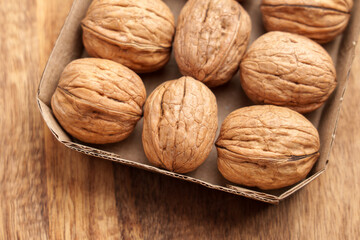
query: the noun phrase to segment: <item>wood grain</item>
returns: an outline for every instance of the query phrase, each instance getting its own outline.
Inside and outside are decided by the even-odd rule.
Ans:
[[[47,193],[45,185],[46,181],[45,159],[44,155],[45,147],[43,143],[44,129],[41,117],[36,108],[35,97],[39,75],[38,67],[39,57],[39,46],[37,41],[36,0],[25,1],[15,0],[13,1],[2,1],[0,9],[1,34],[0,39],[0,65],[1,73],[0,90],[1,99],[0,106],[1,110],[0,123],[1,128],[0,133],[1,158],[0,169],[0,239],[29,239],[33,238],[44,239],[48,237]]]
[[[1,33],[0,38],[0,112],[0,239],[254,239],[356,239],[360,234],[360,180],[358,158],[360,154],[360,106],[358,102],[360,95],[360,44],[357,48],[357,54],[344,100],[338,127],[336,139],[327,171],[315,181],[277,206],[270,205],[209,189],[190,183],[91,157],[69,150],[56,141],[43,122],[35,102],[36,91],[42,71],[71,5],[72,0],[27,0],[2,1],[0,8]]]

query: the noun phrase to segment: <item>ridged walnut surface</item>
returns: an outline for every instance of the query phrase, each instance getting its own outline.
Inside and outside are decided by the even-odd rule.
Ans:
[[[147,99],[144,110],[144,120],[142,140],[145,153],[150,162],[154,165],[175,172],[182,173],[186,173],[194,170],[203,163],[211,151],[214,141],[217,128],[217,104],[214,94],[202,83],[190,77],[182,77],[182,78],[165,82],[156,88]]]
[[[172,42],[175,29],[174,18],[172,13],[165,3],[159,0],[94,0],[90,6],[86,16],[82,22],[84,45],[89,55],[102,58],[110,59],[120,63],[130,68],[136,72],[151,72],[160,68],[166,64],[170,58]]]
[[[247,47],[250,35],[251,27],[251,21],[246,11],[242,8],[240,4],[233,0],[191,0],[186,3],[179,16],[174,43],[174,52],[176,61],[182,74],[194,77],[210,87],[214,87],[225,83],[231,79],[238,69],[240,61]]]
[[[110,60],[90,58],[85,58],[73,61],[65,68],[62,74],[57,88],[51,100],[51,105],[55,116],[62,127],[72,136],[84,142],[99,144],[111,143],[120,141],[126,138],[133,130],[136,124],[142,115],[142,107],[145,101],[146,93],[142,80],[132,71],[126,67]]]
[[[275,189],[291,185],[305,178],[318,158],[320,145],[318,132],[314,126],[304,117],[300,114],[287,108],[269,105],[262,105],[242,108],[235,111],[228,115],[222,124],[220,134],[216,143],[218,154],[218,167],[223,176],[230,181],[242,185],[258,187],[262,189]]]
[[[306,36],[320,43],[325,43],[330,41],[342,32],[346,27],[350,17],[350,12],[353,5],[353,0],[284,0],[262,0],[261,9],[263,16],[263,21],[265,26],[268,31],[284,31],[296,33]]]
[[[310,112],[320,107],[328,98],[336,86],[336,71],[332,60],[328,53],[317,43],[305,37],[296,34],[281,32],[269,32],[260,37],[250,46],[241,63],[241,84],[243,89],[249,98],[254,102],[260,104],[264,103],[285,106],[302,113]]]

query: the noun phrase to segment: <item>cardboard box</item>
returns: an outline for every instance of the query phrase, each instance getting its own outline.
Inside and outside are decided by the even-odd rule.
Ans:
[[[60,126],[55,119],[50,106],[50,100],[55,90],[61,73],[66,65],[74,59],[87,56],[82,43],[80,22],[84,17],[91,0],[75,0],[61,32],[57,40],[44,71],[39,87],[37,97],[38,106],[43,117],[50,130],[59,141],[71,149],[90,155],[95,156],[166,175],[203,185],[207,187],[270,203],[277,203],[312,181],[325,171],[335,137],[335,133],[341,105],[346,87],[351,66],[354,57],[355,47],[360,28],[360,4],[356,0],[349,24],[345,32],[330,43],[324,45],[336,64],[338,86],[334,92],[323,107],[305,116],[319,129],[321,145],[320,158],[309,174],[306,179],[292,186],[276,190],[267,191],[235,185],[224,179],[217,169],[217,154],[214,146],[207,160],[196,170],[188,174],[178,174],[151,166],[145,156],[141,143],[142,119],[137,125],[134,131],[129,138],[116,144],[94,145],[83,143],[69,136]],[[221,124],[226,116],[235,109],[252,104],[241,89],[238,72],[229,83],[224,86],[212,89],[217,98],[219,113],[219,124]],[[140,75],[145,84],[148,95],[161,83],[167,80],[175,79],[181,76],[173,56],[170,61],[163,69],[153,73]],[[250,44],[259,36],[264,33],[260,11],[260,0],[248,0],[243,3],[244,8],[249,12],[252,20],[252,30]],[[187,0],[165,0],[177,19],[180,10]]]

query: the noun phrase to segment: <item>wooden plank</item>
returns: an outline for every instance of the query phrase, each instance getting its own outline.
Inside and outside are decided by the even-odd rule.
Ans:
[[[1,1],[0,14],[1,29],[0,42],[0,113],[0,200],[0,239],[46,239],[48,235],[48,225],[46,179],[43,138],[43,123],[35,102],[38,78],[39,78],[38,69],[39,54],[38,50],[36,16],[36,0],[25,1],[15,0],[13,1]]]

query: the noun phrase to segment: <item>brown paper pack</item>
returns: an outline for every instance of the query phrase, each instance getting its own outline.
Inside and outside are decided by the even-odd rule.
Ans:
[[[38,90],[37,100],[40,111],[47,125],[56,138],[67,147],[86,154],[99,157],[143,169],[201,184],[207,187],[270,203],[277,204],[281,200],[289,196],[316,178],[325,171],[335,137],[336,127],[339,116],[339,112],[345,91],[360,29],[360,2],[355,1],[349,25],[343,34],[324,46],[333,59],[336,66],[338,86],[323,107],[305,116],[316,126],[319,132],[321,144],[320,157],[306,179],[292,186],[276,190],[267,191],[235,185],[223,178],[217,168],[217,154],[214,146],[207,160],[196,170],[188,174],[178,174],[151,166],[145,156],[142,146],[141,138],[142,128],[142,119],[137,125],[134,131],[129,138],[119,143],[102,145],[92,145],[80,142],[67,134],[60,126],[54,117],[50,105],[51,97],[55,90],[61,73],[66,65],[74,59],[87,56],[82,43],[80,22],[84,17],[91,0],[75,0],[54,47],[44,71]],[[212,89],[217,98],[219,124],[221,124],[227,115],[234,110],[241,107],[252,105],[241,88],[238,72],[229,83],[223,86]],[[160,83],[181,77],[173,55],[168,64],[162,69],[153,73],[140,75],[145,84],[148,96]],[[265,33],[262,23],[260,8],[260,0],[244,1],[243,6],[248,12],[252,21],[252,28],[250,44],[259,36]],[[186,0],[165,0],[177,19],[177,17]]]

